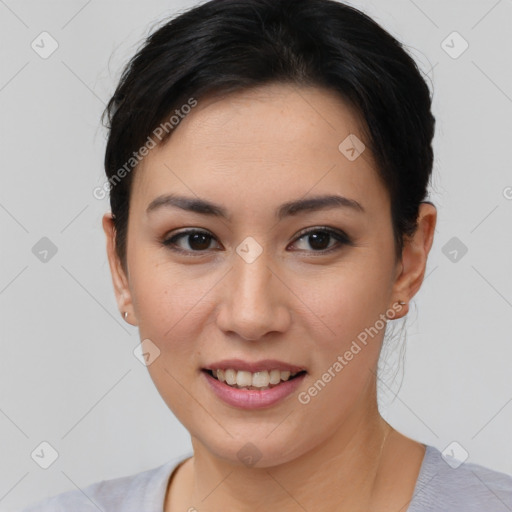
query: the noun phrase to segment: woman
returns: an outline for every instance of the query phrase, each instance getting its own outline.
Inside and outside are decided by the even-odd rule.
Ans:
[[[426,199],[432,169],[434,124],[429,90],[414,61],[391,35],[358,10],[331,0],[213,0],[180,15],[153,33],[127,67],[106,111],[110,130],[105,159],[112,213],[104,214],[103,223],[116,298],[125,321],[139,328],[143,357],[160,396],[191,434],[194,456],[132,476],[95,483],[81,491],[63,493],[25,510],[180,511],[192,510],[371,511],[483,510],[496,512],[512,510],[512,477],[480,466],[445,460],[437,449],[402,435],[380,416],[376,396],[377,368],[387,322],[407,315],[409,302],[422,284],[436,224],[436,207]]]

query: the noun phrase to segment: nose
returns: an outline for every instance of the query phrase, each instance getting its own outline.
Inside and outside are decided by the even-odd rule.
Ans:
[[[291,318],[286,300],[290,299],[290,292],[271,268],[264,252],[254,261],[249,263],[237,255],[234,259],[233,269],[226,276],[227,281],[222,285],[222,302],[217,317],[217,325],[224,333],[232,335],[234,333],[245,340],[254,341],[262,339],[269,332],[285,332],[289,326]]]

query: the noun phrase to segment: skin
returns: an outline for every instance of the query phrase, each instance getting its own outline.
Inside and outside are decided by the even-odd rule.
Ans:
[[[126,273],[114,252],[115,232],[110,213],[104,214],[103,223],[114,287],[120,311],[128,311],[127,322],[139,328],[141,340],[149,338],[161,353],[147,368],[163,400],[191,434],[194,455],[179,466],[169,484],[164,510],[208,510],[355,511],[405,511],[411,498],[426,447],[399,433],[383,420],[377,408],[376,372],[384,328],[306,405],[296,397],[319,379],[365,328],[370,327],[398,301],[409,302],[421,286],[436,224],[436,207],[422,202],[416,234],[404,246],[401,261],[395,259],[389,197],[377,174],[369,148],[351,162],[337,148],[350,132],[365,141],[357,114],[334,93],[318,88],[296,88],[280,83],[225,97],[203,99],[181,122],[167,142],[150,151],[135,173],[129,213]],[[270,357],[304,367],[308,372],[298,391],[270,408],[247,411],[227,405],[209,390],[199,369],[227,357],[253,361]],[[276,222],[274,211],[284,202],[333,192],[358,201],[366,211],[335,208],[298,214]],[[229,221],[168,207],[145,213],[150,202],[165,191],[216,202],[229,210]],[[325,226],[344,231],[354,243],[346,246],[329,237],[321,247],[300,231]],[[175,243],[189,254],[177,254],[161,243],[186,227],[210,232],[203,246],[185,236]],[[250,235],[264,250],[250,265],[236,253],[237,246]],[[254,466],[245,466],[236,454],[248,441],[254,444],[262,456]],[[408,314],[407,304],[393,318]],[[340,247],[323,255],[321,248]]]

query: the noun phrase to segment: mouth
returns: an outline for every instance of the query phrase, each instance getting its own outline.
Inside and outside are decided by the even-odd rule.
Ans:
[[[236,370],[232,368],[220,369],[215,369],[205,368],[201,370],[206,373],[216,380],[232,388],[238,389],[264,391],[278,386],[285,382],[296,379],[306,374],[306,370],[295,371],[275,369],[252,372],[244,370]]]

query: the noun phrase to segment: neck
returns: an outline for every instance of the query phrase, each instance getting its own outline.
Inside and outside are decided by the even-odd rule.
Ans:
[[[200,509],[205,506],[212,511],[232,509],[242,512],[253,511],[256,507],[264,510],[277,508],[282,512],[296,512],[299,506],[308,511],[367,510],[377,494],[382,455],[388,434],[393,430],[379,415],[375,397],[371,408],[361,406],[336,430],[332,436],[299,457],[279,465],[261,468],[241,466],[216,457],[195,438],[193,438],[194,456],[189,466],[188,483],[182,490],[184,510]],[[360,402],[368,404],[367,399]]]

